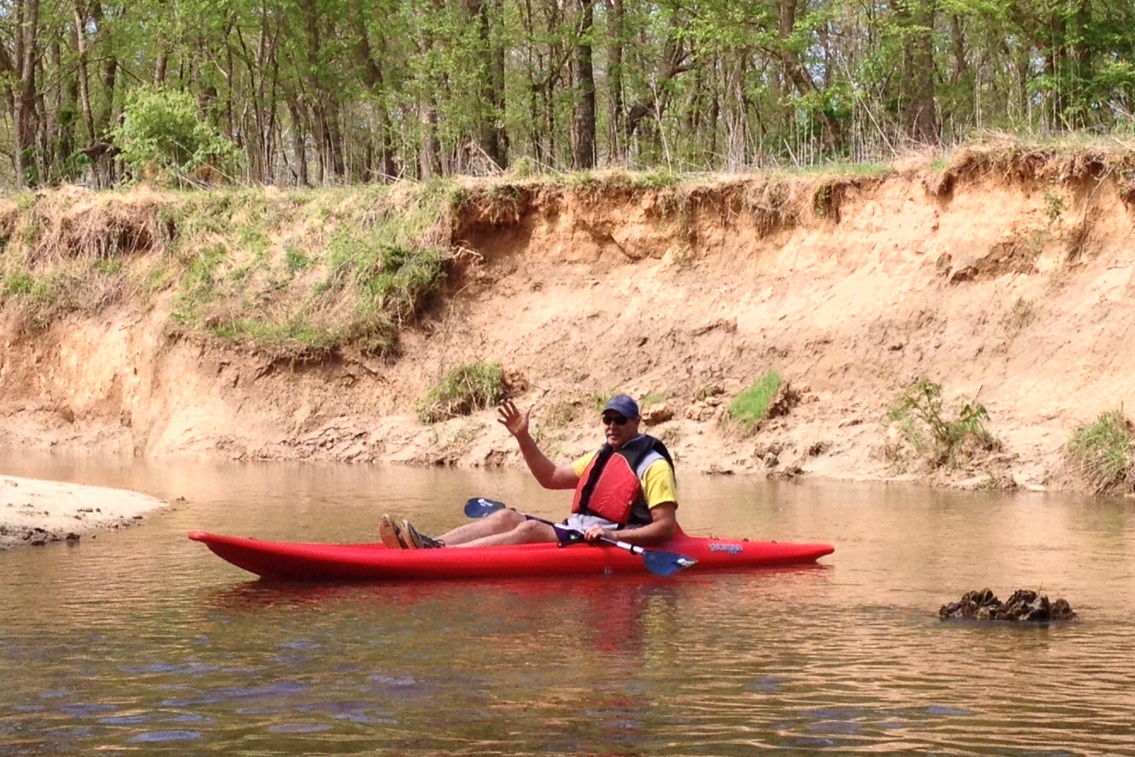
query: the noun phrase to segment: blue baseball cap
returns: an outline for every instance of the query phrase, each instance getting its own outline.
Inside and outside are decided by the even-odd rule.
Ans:
[[[633,398],[626,394],[619,394],[610,398],[604,407],[602,412],[612,411],[616,412],[627,418],[634,419],[640,416],[639,406]]]

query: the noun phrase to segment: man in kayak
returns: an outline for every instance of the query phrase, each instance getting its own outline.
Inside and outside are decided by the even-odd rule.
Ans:
[[[522,413],[510,399],[498,407],[499,421],[517,441],[526,463],[538,482],[547,489],[576,489],[571,514],[563,523],[564,527],[582,532],[589,542],[604,538],[645,546],[669,542],[677,528],[676,484],[672,457],[660,440],[639,432],[641,418],[637,402],[625,393],[612,397],[603,408],[601,419],[606,442],[599,450],[567,463],[555,464],[541,451],[529,432],[530,408]],[[526,518],[524,514],[506,507],[482,520],[469,522],[435,538],[424,536],[406,520],[399,524],[384,514],[379,531],[385,546],[392,548],[419,548],[485,546],[557,541],[556,531],[548,524]]]

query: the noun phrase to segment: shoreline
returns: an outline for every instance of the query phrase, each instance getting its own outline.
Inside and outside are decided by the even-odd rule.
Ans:
[[[166,502],[146,494],[130,490],[0,475],[0,551],[20,546],[40,546],[56,542],[77,542],[100,531],[114,530],[140,523],[148,512],[167,506]]]

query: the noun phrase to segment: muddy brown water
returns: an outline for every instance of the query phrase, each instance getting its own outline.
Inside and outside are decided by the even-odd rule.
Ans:
[[[769,483],[762,480],[687,476],[681,480],[681,520],[689,532],[832,542],[837,551],[813,568],[730,574],[320,586],[265,586],[185,538],[198,529],[270,538],[340,541],[368,540],[382,511],[403,513],[431,532],[459,523],[466,498],[487,494],[554,518],[567,506],[568,494],[543,492],[524,473],[333,465],[150,463],[5,454],[0,459],[4,474],[134,488],[178,503],[133,528],[65,544],[0,552],[0,756],[126,751],[137,754],[545,754],[720,755],[830,753],[1053,755],[1135,754],[1135,623],[1135,514],[1132,503],[1048,495],[940,492],[912,486],[831,482]],[[1016,588],[1033,588],[1070,601],[1081,621],[1047,626],[940,622],[936,609],[967,591],[988,586],[1004,599]]]

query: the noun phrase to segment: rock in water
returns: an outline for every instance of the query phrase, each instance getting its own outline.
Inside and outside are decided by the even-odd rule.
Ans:
[[[989,588],[983,590],[966,592],[959,601],[943,605],[939,610],[939,616],[941,620],[962,619],[969,619],[1003,621],[1049,622],[1055,620],[1071,620],[1077,617],[1069,603],[1061,598],[1051,602],[1047,596],[1031,590],[1019,589],[1012,594],[1008,601],[1003,603]]]

